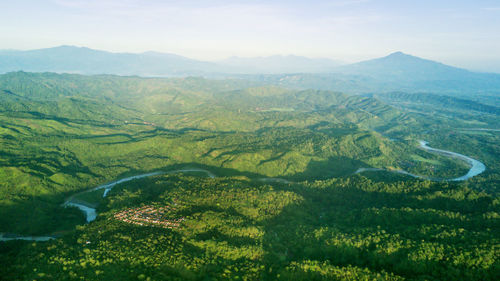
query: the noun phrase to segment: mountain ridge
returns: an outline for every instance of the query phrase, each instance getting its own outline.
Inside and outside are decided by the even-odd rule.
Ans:
[[[373,63],[390,62],[394,63],[404,61],[418,60],[422,62],[433,63],[451,68],[464,70],[475,73],[490,74],[497,74],[495,73],[481,72],[473,71],[458,67],[451,66],[435,61],[425,59],[398,51],[391,53],[386,56],[354,63],[345,64],[340,61],[327,58],[312,58],[290,54],[291,55],[277,55],[250,57],[245,57],[233,56],[223,59],[215,61],[207,61],[194,59],[173,53],[152,51],[147,51],[138,53],[126,52],[116,52],[94,49],[85,46],[61,45],[60,46],[28,50],[22,50],[8,49],[0,50],[0,72],[4,73],[17,70],[32,71],[31,69],[20,69],[24,62],[19,60],[36,59],[32,56],[38,54],[45,56],[50,55],[96,55],[103,59],[110,59],[106,57],[111,57],[115,59],[122,58],[139,57],[156,58],[161,57],[185,61],[190,63],[199,67],[197,71],[191,69],[192,72],[249,73],[255,73],[255,69],[241,72],[241,65],[238,69],[230,68],[242,63],[258,69],[255,65],[262,62],[281,64],[277,69],[289,66],[295,63],[299,62],[307,64],[305,68],[313,69],[313,71],[306,71],[295,65],[292,70],[283,69],[283,73],[326,73],[336,71],[346,73],[348,69],[357,66]],[[10,67],[5,65],[6,56],[10,56],[17,59],[18,68]],[[53,72],[59,72],[56,69],[52,70],[47,67],[46,71]],[[275,69],[271,69],[270,73],[280,73]],[[96,74],[83,71],[81,74]],[[104,72],[99,74],[120,74]],[[76,60],[77,58],[73,57],[68,59]]]
[[[13,71],[42,72],[76,73],[81,74],[106,74],[152,76],[205,75],[216,73],[266,73],[301,72],[321,72],[337,67],[339,63],[329,59],[316,59],[293,55],[283,56],[277,55],[265,57],[246,58],[232,57],[222,60],[213,62],[193,59],[175,54],[152,51],[147,51],[140,53],[118,52],[112,52],[68,45],[55,46],[57,47],[29,50],[0,50],[0,74]]]
[[[380,58],[339,66],[338,62],[328,59],[315,59],[292,55],[284,56],[280,55],[251,58],[231,57],[224,60],[212,62],[192,59],[174,54],[149,51],[141,53],[116,53],[91,49],[86,47],[79,47],[64,45],[58,47],[25,51],[6,50],[0,51],[0,74],[14,71],[71,73],[88,75],[107,74],[126,76],[161,77],[174,77],[201,76],[209,78],[241,78],[295,88],[342,91],[348,93],[388,92],[395,91],[449,93],[465,95],[500,95],[500,74],[475,72],[407,54],[399,51]]]

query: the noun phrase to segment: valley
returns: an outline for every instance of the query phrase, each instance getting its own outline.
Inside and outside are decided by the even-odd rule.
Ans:
[[[397,1],[345,0],[278,1],[44,0],[0,1],[0,269],[0,281],[484,281],[500,281],[500,19],[499,0],[455,1]]]
[[[147,78],[106,75],[89,76],[68,74],[14,72],[0,75],[0,219],[2,276],[8,279],[76,279],[85,276],[93,280],[139,278],[197,280],[203,275],[221,279],[300,280],[340,278],[349,275],[365,278],[382,275],[384,280],[465,278],[471,280],[492,280],[497,273],[498,215],[499,158],[498,111],[494,105],[445,96],[409,93],[388,93],[355,95],[326,90],[288,88],[268,82],[237,78],[212,80],[199,77],[167,78]],[[442,262],[444,255],[453,262]]]
[[[209,178],[214,178],[217,176],[209,171],[204,169],[194,168],[185,168],[171,171],[160,171],[132,176],[118,180],[78,193],[67,198],[63,204],[64,207],[75,207],[81,210],[85,216],[87,223],[94,221],[97,217],[96,207],[99,202],[94,202],[85,201],[85,198],[80,198],[82,195],[102,190],[103,188],[102,198],[105,198],[107,194],[111,191],[113,187],[119,184],[138,179],[165,174],[185,173],[198,172],[206,174]],[[463,181],[478,175],[483,172],[486,168],[483,163],[458,153],[436,149],[429,147],[425,141],[419,141],[420,147],[425,150],[432,152],[446,155],[450,157],[455,157],[465,161],[472,165],[465,176],[449,179],[435,179],[424,176],[417,175],[400,170],[385,170],[378,168],[359,168],[353,173],[356,174],[368,171],[388,171],[412,177],[434,181]],[[7,237],[0,237],[0,241],[8,241],[17,239],[21,240],[40,241],[47,239],[53,238],[53,236],[25,236],[18,234]],[[256,181],[267,182],[274,182],[284,184],[292,184],[288,180],[277,178],[257,178]]]

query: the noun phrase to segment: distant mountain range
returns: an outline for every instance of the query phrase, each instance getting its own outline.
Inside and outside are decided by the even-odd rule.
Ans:
[[[25,51],[11,50],[0,51],[0,73],[15,71],[72,73],[85,74],[110,74],[125,75],[158,76],[203,75],[218,73],[229,73],[252,74],[261,73],[265,74],[288,73],[311,73],[330,72],[341,63],[326,59],[313,59],[297,56],[277,56],[250,58],[233,57],[216,62],[209,62],[191,59],[174,54],[153,52],[135,53],[115,53],[91,49],[83,47],[65,46],[51,48]]]
[[[340,72],[344,74],[362,75],[381,80],[396,80],[394,81],[405,80],[417,81],[420,80],[428,80],[432,77],[438,77],[445,80],[452,79],[458,76],[467,75],[472,72],[462,69],[453,67],[437,62],[420,58],[400,52],[396,52],[384,57],[370,60],[343,66],[336,69],[336,72]]]
[[[8,50],[0,51],[0,73],[15,71],[72,73],[85,74],[104,74],[154,76],[179,76],[238,77],[291,87],[325,89],[356,93],[400,91],[421,91],[445,93],[478,94],[500,93],[500,74],[473,72],[398,52],[385,57],[342,66],[339,62],[327,59],[314,59],[297,56],[277,56],[250,58],[233,57],[215,62],[210,62],[191,59],[173,54],[152,52],[138,53],[115,53],[90,49],[85,47],[61,46],[52,48],[26,51]]]
[[[195,60],[172,54],[152,52],[147,52],[138,54],[128,53],[115,53],[91,49],[83,47],[65,46],[27,51],[0,51],[0,73],[22,70],[28,72],[50,72],[67,73],[90,74],[107,74],[153,76],[184,75],[200,75],[206,71],[214,71],[215,64]]]
[[[278,84],[284,86],[300,88],[310,88],[341,91],[351,93],[389,92],[396,91],[419,92],[433,92],[443,94],[457,94],[463,96],[486,95],[500,96],[500,74],[474,72],[464,69],[454,67],[402,53],[397,52],[384,57],[352,64],[344,65],[337,67],[328,73],[311,74],[307,73],[296,74],[262,75],[256,79],[269,83]]]
[[[290,55],[288,56],[274,55],[276,56],[248,58],[233,57],[217,62],[221,65],[226,67],[230,72],[245,73],[260,73],[264,74],[281,73],[318,73],[331,72],[341,65],[341,62],[328,59],[310,58],[299,56]]]

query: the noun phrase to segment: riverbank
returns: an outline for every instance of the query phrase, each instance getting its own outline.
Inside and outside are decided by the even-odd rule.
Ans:
[[[113,187],[121,183],[157,175],[168,174],[172,174],[186,172],[199,172],[206,173],[209,178],[216,178],[215,174],[207,170],[198,168],[186,168],[172,171],[157,171],[128,177],[121,179],[81,192],[74,194],[66,199],[62,206],[67,207],[75,207],[81,210],[85,215],[87,223],[94,221],[97,217],[96,206],[80,199],[75,198],[77,195],[104,189],[103,198],[106,197]],[[428,146],[428,142],[421,140],[419,144],[421,148],[431,153],[435,153],[451,157],[457,158],[470,164],[471,167],[467,174],[460,177],[448,179],[440,179],[414,174],[401,170],[392,170],[377,168],[359,168],[354,174],[371,171],[376,172],[384,171],[397,173],[417,178],[436,181],[463,181],[478,175],[486,170],[486,166],[482,162],[459,153],[433,148]],[[0,234],[0,241],[20,240],[39,241],[46,241],[57,238],[54,236],[26,236],[11,234],[8,235]],[[293,183],[285,179],[277,178],[259,178],[258,181],[265,182],[273,182],[285,184],[291,184]]]
[[[397,173],[409,176],[416,178],[434,181],[463,181],[478,175],[486,170],[486,166],[482,162],[459,153],[433,148],[428,146],[428,142],[423,140],[419,140],[419,144],[420,148],[425,150],[430,153],[434,153],[442,155],[459,159],[466,162],[471,166],[468,172],[464,175],[460,177],[454,178],[442,179],[444,178],[434,178],[426,176],[421,175],[417,175],[406,171],[400,170],[393,170],[378,168],[360,168],[353,173],[357,174],[365,172],[378,172],[383,171]]]

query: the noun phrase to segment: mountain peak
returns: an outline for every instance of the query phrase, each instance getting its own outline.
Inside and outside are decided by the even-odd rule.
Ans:
[[[388,56],[395,56],[406,55],[406,54],[400,51],[397,51],[392,53]]]
[[[87,47],[84,47],[72,45],[61,45],[59,46],[48,48],[46,49],[53,49],[58,50],[56,49],[63,50],[93,50]]]
[[[76,46],[72,45],[62,45],[54,47],[53,47],[35,50],[31,50],[27,52],[44,52],[63,53],[67,53],[65,54],[72,53],[109,53],[109,52],[91,49],[87,47]]]
[[[414,56],[404,53],[400,51],[397,51],[392,53],[385,57],[388,58],[403,58],[414,57]]]
[[[395,52],[387,56],[340,67],[339,72],[350,74],[361,75],[387,81],[421,81],[444,80],[457,80],[457,77],[468,77],[468,71],[443,64],[438,62],[399,52]]]

